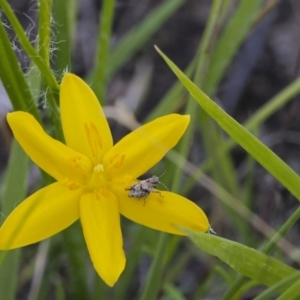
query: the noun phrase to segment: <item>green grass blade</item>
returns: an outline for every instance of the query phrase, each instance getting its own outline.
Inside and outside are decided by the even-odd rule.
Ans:
[[[40,0],[39,3],[39,18],[38,27],[39,37],[38,41],[39,45],[39,53],[41,57],[49,67],[50,63],[49,59],[50,55],[49,51],[50,51],[51,29],[51,16],[52,0]]]
[[[58,92],[59,88],[58,84],[51,70],[48,65],[43,59],[35,50],[28,39],[24,30],[10,6],[6,0],[0,0],[0,5],[3,11],[14,29],[20,43],[23,48],[29,57],[33,60],[35,64],[39,69],[43,76],[44,81],[46,85],[54,92]]]
[[[173,284],[169,283],[166,283],[163,288],[168,298],[166,299],[179,300],[186,300],[186,299],[183,295],[180,289]]]
[[[131,56],[148,40],[154,32],[161,28],[162,24],[184,3],[184,0],[170,0],[166,1],[163,1],[161,5],[152,12],[145,18],[143,22],[134,28],[120,41],[110,57],[109,64],[110,67],[108,71],[110,77],[114,74],[121,68],[124,63],[128,61]]]
[[[13,50],[2,22],[0,22],[0,77],[4,87],[8,95],[15,110],[20,110],[27,111],[34,115],[37,120],[40,120],[39,115],[28,85],[25,78],[20,66],[19,62]]]
[[[272,285],[271,287],[267,289],[258,296],[253,299],[254,300],[268,300],[272,298],[272,296],[284,287],[287,286],[291,286],[295,281],[300,279],[300,273],[298,272],[295,273],[282,280],[276,284]]]
[[[14,29],[20,43],[24,50],[40,71],[46,87],[50,89],[51,93],[47,93],[47,97],[51,111],[50,117],[57,130],[57,134],[60,140],[63,140],[62,129],[61,130],[60,118],[57,107],[59,87],[57,82],[49,66],[33,47],[27,37],[22,26],[6,0],[0,0],[0,6]],[[21,81],[15,80],[12,75],[7,77],[5,73],[1,76],[1,80],[3,77],[6,90],[20,83],[22,90],[18,86],[19,93],[28,93],[29,88],[26,83],[27,88],[23,88],[25,84],[22,82],[21,76],[17,76]],[[32,97],[30,93],[30,97],[24,97],[23,106],[17,109],[20,110],[29,111],[39,120],[35,104],[31,101]],[[5,40],[6,32],[1,32],[1,37],[0,41],[1,47],[0,52],[8,51],[11,53],[12,49],[8,50],[8,44]],[[5,56],[1,56],[1,64],[7,66],[12,58],[12,54],[9,54],[9,58],[5,59]],[[21,67],[17,66],[17,69],[11,68],[11,74]],[[3,24],[1,24],[0,28],[0,31],[4,31]],[[10,97],[11,101],[14,101],[14,97]],[[11,96],[12,92],[11,91],[7,93]],[[0,68],[1,72],[5,72]],[[17,70],[16,74],[19,73]]]
[[[122,300],[126,297],[126,293],[128,293],[132,279],[135,275],[136,269],[138,266],[142,253],[143,245],[148,236],[147,235],[147,231],[145,234],[145,227],[139,226],[130,226],[129,228],[124,226],[128,230],[124,232],[126,232],[126,236],[130,236],[130,239],[134,242],[130,248],[126,252],[126,267],[122,275],[121,280],[116,285],[114,300]]]
[[[48,71],[51,71],[50,66],[51,38],[51,30],[52,8],[52,0],[39,0],[39,20],[38,33],[39,31],[38,47],[40,60],[47,66],[47,73],[41,73],[43,79],[49,82],[53,80],[53,84],[54,84],[57,92],[58,86],[54,76],[52,72],[48,75]],[[57,108],[58,100],[57,93],[51,93],[46,92],[45,97],[47,102],[51,108],[51,112],[50,116],[55,125],[57,132],[58,138],[63,141],[63,136]],[[35,60],[31,57],[32,61]]]
[[[27,177],[29,165],[29,159],[18,144],[14,140],[12,147],[8,167],[4,184],[4,188],[1,204],[1,211],[0,220],[3,220],[3,216],[8,216],[18,202],[25,198],[27,189]],[[5,300],[12,300],[16,299],[19,266],[20,250],[18,249],[7,252],[2,251],[0,257],[0,295],[5,295]]]
[[[298,279],[294,284],[279,297],[278,296],[277,300],[298,300],[300,297],[300,279]]]
[[[222,78],[233,58],[236,52],[246,37],[250,28],[251,28],[253,20],[261,2],[261,0],[257,0],[253,1],[242,1],[237,9],[233,18],[226,28],[210,58],[210,63],[207,72],[207,76],[205,81],[204,90],[209,94],[211,93]],[[172,89],[168,93],[160,102],[156,108],[148,115],[146,120],[148,121],[164,114],[176,111],[182,105],[184,101],[175,101],[175,99],[183,99],[182,87],[177,82]],[[196,66],[196,60],[194,59],[190,64],[185,73],[190,77]],[[226,38],[234,36],[229,43]],[[204,48],[206,56],[209,49]],[[223,6],[227,8],[228,4]],[[204,35],[203,39],[205,39]]]
[[[211,62],[204,86],[202,87],[207,94],[211,95],[219,83],[237,51],[248,34],[254,20],[257,12],[263,0],[254,0],[250,1],[246,0],[241,0],[239,5],[224,32],[220,38],[216,47],[211,57]]]
[[[55,25],[53,29],[56,44],[59,43],[59,47],[55,50],[55,54],[52,58],[56,70],[60,75],[64,70],[72,71],[71,62],[71,56],[70,52],[72,48],[74,39],[74,35],[76,31],[76,27],[77,9],[78,4],[77,1],[69,0],[63,0],[65,1],[57,0],[53,0],[53,16]]]
[[[272,151],[261,142],[246,129],[236,121],[206,95],[191,81],[188,78],[185,74],[181,72],[179,68],[159,50],[158,51],[175,74],[203,109],[241,146],[275,177],[284,186],[300,201],[300,177]]]
[[[64,240],[63,244],[67,253],[68,259],[68,263],[70,270],[70,283],[72,299],[90,299],[91,294],[91,290],[87,284],[87,268],[86,264],[87,254],[86,246],[81,230],[79,222],[75,223],[62,232],[63,240]]]
[[[115,0],[106,0],[101,3],[103,3],[102,10],[100,18],[101,21],[99,30],[100,34],[98,38],[97,52],[96,59],[96,64],[94,72],[93,84],[93,89],[101,103],[104,104],[106,95],[107,76],[107,72],[109,65],[109,56],[111,36],[111,32],[114,14],[115,4]]]
[[[150,270],[149,269],[148,279],[144,288],[142,294],[139,299],[142,300],[153,300],[157,299],[158,292],[161,285],[161,280],[164,268],[163,258],[165,254],[165,250],[167,249],[170,239],[170,235],[168,235],[165,233],[160,233],[159,239],[157,244],[157,248],[155,252],[155,254]],[[155,274],[155,276],[152,275]]]
[[[185,229],[185,231],[198,248],[212,255],[217,257],[238,272],[256,281],[265,285],[270,286],[297,272],[296,270],[269,256],[252,248],[243,245],[220,237],[201,233]]]
[[[287,86],[287,87],[272,98],[253,115],[243,126],[250,131],[256,131],[258,127],[260,127],[263,122],[282,107],[290,101],[297,95],[300,93],[300,77]],[[215,165],[215,161],[208,158],[199,168],[199,174],[195,173],[193,177],[190,178],[183,188],[183,192],[185,193],[194,185],[195,179],[200,178],[202,173],[211,170]],[[228,139],[220,148],[217,153],[221,156],[224,151],[228,151],[236,145],[236,141]]]
[[[151,121],[158,117],[162,116],[166,114],[173,113],[177,111],[183,106],[186,101],[184,98],[186,91],[180,82],[181,81],[177,81],[168,91],[167,93],[155,107],[146,117],[144,121],[146,123]],[[197,54],[195,58],[194,58],[186,69],[186,73],[188,77],[191,77],[196,68],[196,62]]]
[[[297,95],[300,93],[300,78],[298,78],[291,83],[285,88],[282,90],[275,96],[271,99],[264,105],[246,122],[244,126],[251,131],[254,130],[261,125],[264,121],[281,108],[291,100]]]

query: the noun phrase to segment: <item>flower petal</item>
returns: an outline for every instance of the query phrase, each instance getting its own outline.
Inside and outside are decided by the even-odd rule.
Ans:
[[[102,162],[103,156],[113,145],[111,133],[105,116],[100,104],[91,88],[80,78],[72,74],[66,74],[62,81],[60,91],[60,103],[62,122],[65,139],[67,145],[90,158],[94,166]]]
[[[135,222],[154,229],[174,234],[185,235],[185,232],[180,231],[179,226],[188,228],[200,232],[207,232],[210,226],[207,218],[204,212],[193,202],[177,194],[166,191],[162,191],[159,193],[152,192],[146,199],[131,198],[128,196],[128,192],[119,187],[115,186],[110,189],[117,196],[118,202],[119,200],[120,213],[127,218]]]
[[[112,177],[116,178],[120,178],[129,173],[134,178],[136,178],[150,169],[154,165],[161,160],[166,153],[173,147],[175,146],[185,131],[189,123],[190,117],[175,114],[171,114],[166,116],[158,118],[132,132],[126,136],[120,141],[105,155],[103,163],[105,171]]]
[[[74,150],[68,147],[62,143],[52,138],[46,133],[38,122],[34,118],[31,114],[19,111],[17,112],[7,114],[7,119],[10,126],[16,139],[27,154],[34,162],[58,181],[67,185],[72,185],[73,183],[68,181],[75,181],[75,183],[83,183],[86,179],[91,171],[92,168],[90,160],[85,156]]]
[[[15,208],[5,221],[0,229],[0,249],[13,249],[35,243],[47,238],[61,231],[70,225],[79,218],[79,200],[83,190],[78,189],[74,191],[59,183],[54,183],[31,195]]]
[[[125,265],[125,257],[122,245],[123,245],[122,236],[120,225],[120,219],[118,203],[114,195],[105,189],[96,193],[89,193],[82,196],[80,203],[80,214],[84,235],[87,245],[94,267],[100,276],[109,286],[113,286],[124,269]]]

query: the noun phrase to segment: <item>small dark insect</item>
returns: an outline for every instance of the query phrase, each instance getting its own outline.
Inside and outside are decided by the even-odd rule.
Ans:
[[[159,180],[159,178],[163,176],[165,172],[160,176],[155,176],[155,175],[147,179],[143,180],[138,180],[138,183],[132,185],[128,188],[124,190],[130,191],[128,195],[130,197],[135,198],[144,199],[144,203],[145,205],[145,200],[149,195],[151,193],[157,193],[161,195],[159,196],[162,196],[160,191],[155,189],[158,184],[162,184],[163,185]]]

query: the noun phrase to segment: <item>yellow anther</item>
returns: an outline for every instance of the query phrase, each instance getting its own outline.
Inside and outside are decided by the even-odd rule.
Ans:
[[[104,172],[104,166],[101,164],[99,164],[94,167],[94,172]]]
[[[85,126],[85,130],[89,145],[91,149],[92,155],[97,159],[99,154],[103,148],[103,143],[100,135],[98,131],[96,126],[91,122],[92,123],[86,123]]]

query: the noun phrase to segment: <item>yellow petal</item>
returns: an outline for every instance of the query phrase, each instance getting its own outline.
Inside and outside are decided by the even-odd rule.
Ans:
[[[120,213],[129,219],[135,222],[154,229],[174,234],[185,235],[178,227],[179,226],[188,228],[200,232],[207,232],[210,226],[207,218],[204,212],[193,202],[177,194],[166,191],[162,191],[159,193],[152,193],[145,199],[131,198],[128,196],[128,192],[117,186],[112,186],[111,191],[117,196],[118,202],[119,200]]]
[[[30,113],[18,111],[13,113],[7,114],[7,119],[10,126],[16,139],[27,154],[34,162],[58,181],[70,186],[72,180],[76,183],[84,183],[91,171],[92,167],[90,160],[85,156],[74,150],[68,147],[62,143],[50,137],[43,129]]]
[[[124,269],[125,265],[125,257],[123,249],[122,235],[120,225],[120,218],[117,200],[113,194],[106,190],[103,190],[96,193],[90,193],[83,195],[80,204],[80,214],[84,235],[93,265],[100,276],[109,286],[113,286]]]
[[[65,139],[67,145],[90,158],[94,165],[102,163],[103,155],[113,146],[112,138],[108,123],[99,102],[90,87],[80,78],[72,74],[66,74],[62,81],[60,91],[60,103],[62,122]]]
[[[110,176],[115,178],[120,178],[127,174],[131,174],[132,178],[136,178],[147,171],[154,165],[161,160],[166,153],[175,146],[185,131],[189,123],[190,117],[174,114],[173,114],[162,117],[158,118],[132,132],[126,136],[120,141],[105,155],[103,163],[105,171]]]
[[[13,249],[35,243],[47,238],[61,231],[70,225],[79,218],[79,200],[82,193],[80,189],[73,191],[59,183],[54,183],[38,191],[26,199],[11,212],[0,229],[0,250]]]

